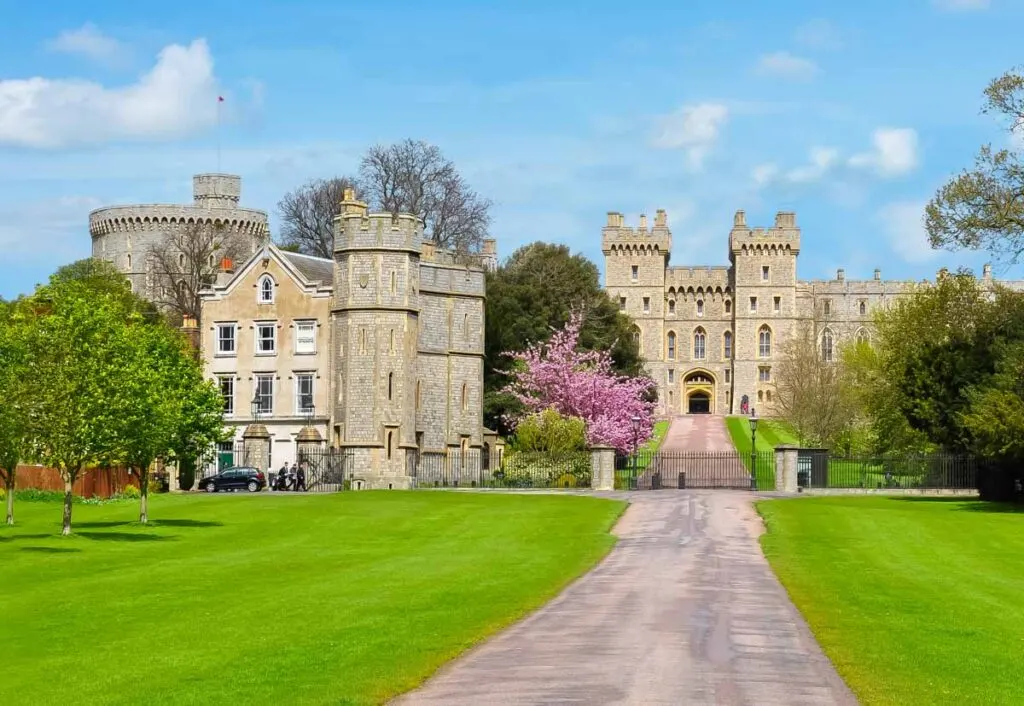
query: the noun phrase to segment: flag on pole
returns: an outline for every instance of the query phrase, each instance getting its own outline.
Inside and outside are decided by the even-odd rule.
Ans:
[[[218,102],[224,102],[224,100],[223,96],[218,96]]]

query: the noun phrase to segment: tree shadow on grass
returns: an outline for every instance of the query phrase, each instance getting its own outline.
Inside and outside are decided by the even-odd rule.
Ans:
[[[0,536],[0,543],[11,542],[22,540],[39,539],[44,539],[53,536],[49,534],[21,534],[23,535]]]
[[[174,539],[176,537],[162,535],[122,532],[80,532],[76,531],[75,535],[88,539],[96,541],[129,542],[149,542],[166,541]]]
[[[224,527],[224,523],[217,521],[206,521],[187,519],[160,519],[158,520],[151,520],[149,524],[158,527],[170,527],[199,528]]]
[[[949,496],[932,497],[928,496],[907,496],[894,499],[905,502],[940,504],[948,504],[957,505],[954,509],[962,511],[988,513],[1024,513],[1024,504],[1018,503],[983,501],[975,497]]]
[[[87,522],[75,522],[74,525],[77,528],[100,529],[105,528],[110,528],[126,526],[134,523],[126,520],[127,521],[109,521]]]
[[[27,547],[21,547],[20,551],[51,554],[60,554],[81,552],[82,550],[77,548],[63,547],[52,547],[31,546]]]

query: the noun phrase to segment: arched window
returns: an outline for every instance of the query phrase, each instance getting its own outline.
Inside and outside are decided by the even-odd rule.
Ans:
[[[706,335],[703,328],[699,328],[695,330],[693,340],[693,356],[695,360],[703,360],[706,356]]]
[[[668,309],[670,314],[675,314],[675,310],[676,304],[674,299],[670,299],[668,305]]]
[[[178,261],[179,267],[183,269],[185,266],[185,255],[183,254],[179,254],[178,259]]]
[[[864,328],[859,328],[856,334],[856,339],[858,343],[869,343],[869,338],[867,333]]]
[[[732,355],[732,334],[730,331],[726,331],[723,336],[723,359],[731,359]]]
[[[393,399],[393,372],[388,372],[387,392],[387,396],[389,401]]]
[[[131,249],[132,245],[132,241],[131,236],[132,235],[128,234],[126,236],[126,249]]]
[[[643,351],[641,336],[639,327],[634,326],[632,333],[633,341],[641,355]]]
[[[821,345],[821,352],[822,360],[826,362],[832,362],[833,358],[833,334],[827,327],[822,334]]]
[[[725,313],[729,314],[731,311],[732,307],[731,300],[725,300],[724,307],[725,305]]]
[[[702,317],[704,314],[704,300],[697,300],[696,305],[696,313],[698,317]]]
[[[274,298],[274,281],[269,275],[265,275],[259,280],[258,293],[258,303],[272,303]]]
[[[674,331],[670,331],[667,336],[667,355],[668,359],[673,360],[675,359],[676,351],[676,335]]]
[[[759,357],[764,358],[771,357],[772,331],[766,324],[759,329]]]
[[[131,254],[127,254],[126,257],[126,266],[128,270],[131,270],[132,264],[132,259]]]
[[[468,313],[464,314],[463,327],[463,334],[465,339],[469,340],[469,332]]]
[[[859,314],[861,315],[865,315],[866,313],[866,302],[864,301],[860,301],[859,306]]]
[[[391,329],[389,335],[389,350],[391,353],[395,353],[395,333],[394,329]]]

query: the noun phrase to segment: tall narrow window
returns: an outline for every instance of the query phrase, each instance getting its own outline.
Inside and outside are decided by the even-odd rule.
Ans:
[[[673,360],[675,359],[676,347],[676,335],[674,331],[670,331],[667,336],[667,355],[668,359]]]
[[[731,382],[731,369],[727,368],[724,371],[724,381],[727,383]]]
[[[631,277],[632,281],[637,281],[638,279],[638,266],[634,264],[631,268]]]
[[[421,387],[421,381],[418,380],[416,384],[415,395],[415,409],[418,411],[421,407],[421,396],[422,392]]]
[[[704,314],[704,300],[697,300],[696,305],[696,315],[701,318]]]
[[[723,358],[728,360],[732,358],[732,342],[733,344],[732,334],[730,331],[726,331],[723,336]]]
[[[469,328],[468,313],[465,313],[463,321],[463,334],[465,339],[468,340],[469,338]]]
[[[693,356],[695,360],[703,360],[706,356],[706,335],[704,329],[699,328],[694,331],[693,346]]]
[[[648,297],[643,297],[643,312],[645,313],[649,313],[650,311],[650,298]]]
[[[367,340],[366,331],[365,327],[361,327],[359,334],[359,351],[362,355],[366,353],[366,346]]]
[[[639,352],[642,354],[642,349],[643,349],[640,329],[634,325],[632,333],[634,343],[637,347]]]
[[[864,315],[866,314],[866,303],[863,299],[859,303],[859,314],[863,316]]]
[[[461,390],[461,407],[463,411],[467,411],[468,407],[468,388],[466,383],[463,383]]]
[[[132,259],[131,254],[127,254],[126,257],[126,266],[128,270],[131,270],[132,264]]]
[[[274,298],[274,283],[272,278],[268,275],[264,275],[259,281],[258,292],[258,302],[264,304],[273,302]]]
[[[178,259],[179,268],[184,269],[185,267],[185,255],[183,254],[179,254]]]
[[[266,415],[273,415],[274,381],[274,375],[268,374],[256,375],[256,396],[257,406],[261,414]]]
[[[766,358],[771,356],[771,342],[772,334],[770,328],[765,325],[759,331],[759,357]]]
[[[272,322],[256,323],[256,355],[274,355],[276,352],[276,324]]]
[[[831,310],[831,303],[828,299],[823,302],[823,316],[830,316]]]
[[[395,294],[397,290],[397,275],[396,271],[392,270],[390,276],[391,283],[390,286],[392,295]]]
[[[389,461],[392,457],[393,451],[393,432],[389,430],[386,437],[386,452],[387,458]]]
[[[856,339],[858,343],[868,343],[869,339],[866,331],[862,328],[857,331],[856,335]]]
[[[235,379],[233,375],[218,376],[219,386],[224,406],[224,416],[230,416],[234,414],[234,385]]]
[[[233,321],[229,323],[217,323],[217,355],[234,355],[236,351],[236,325]]]
[[[619,297],[619,307],[620,311],[625,311],[626,309],[627,302],[626,297]]]
[[[821,346],[821,350],[822,360],[826,362],[831,362],[833,359],[833,334],[829,329],[825,329],[822,335]]]
[[[314,411],[314,383],[315,377],[314,373],[300,373],[296,375],[296,413],[300,415],[309,413]]]
[[[768,281],[769,279],[770,270],[769,266],[762,266],[762,281]]]
[[[750,312],[757,312],[757,297],[750,297]]]
[[[674,383],[674,369],[669,369],[668,372],[668,383]]]
[[[387,397],[390,402],[393,398],[393,373],[389,371],[387,381]]]
[[[724,307],[725,305],[725,313],[730,315],[732,307],[731,300],[725,300]]]
[[[395,333],[394,329],[390,329],[389,334],[389,352],[394,354],[395,350]]]
[[[781,312],[781,297],[775,296],[773,299],[773,310],[776,314]]]
[[[670,314],[675,314],[676,303],[674,299],[670,299],[668,303],[668,309]]]

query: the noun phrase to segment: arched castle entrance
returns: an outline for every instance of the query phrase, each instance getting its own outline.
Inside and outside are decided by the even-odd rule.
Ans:
[[[689,414],[713,414],[715,410],[715,397],[714,393],[715,383],[714,377],[710,372],[703,370],[695,370],[688,373],[682,381],[684,406],[684,413]]]

